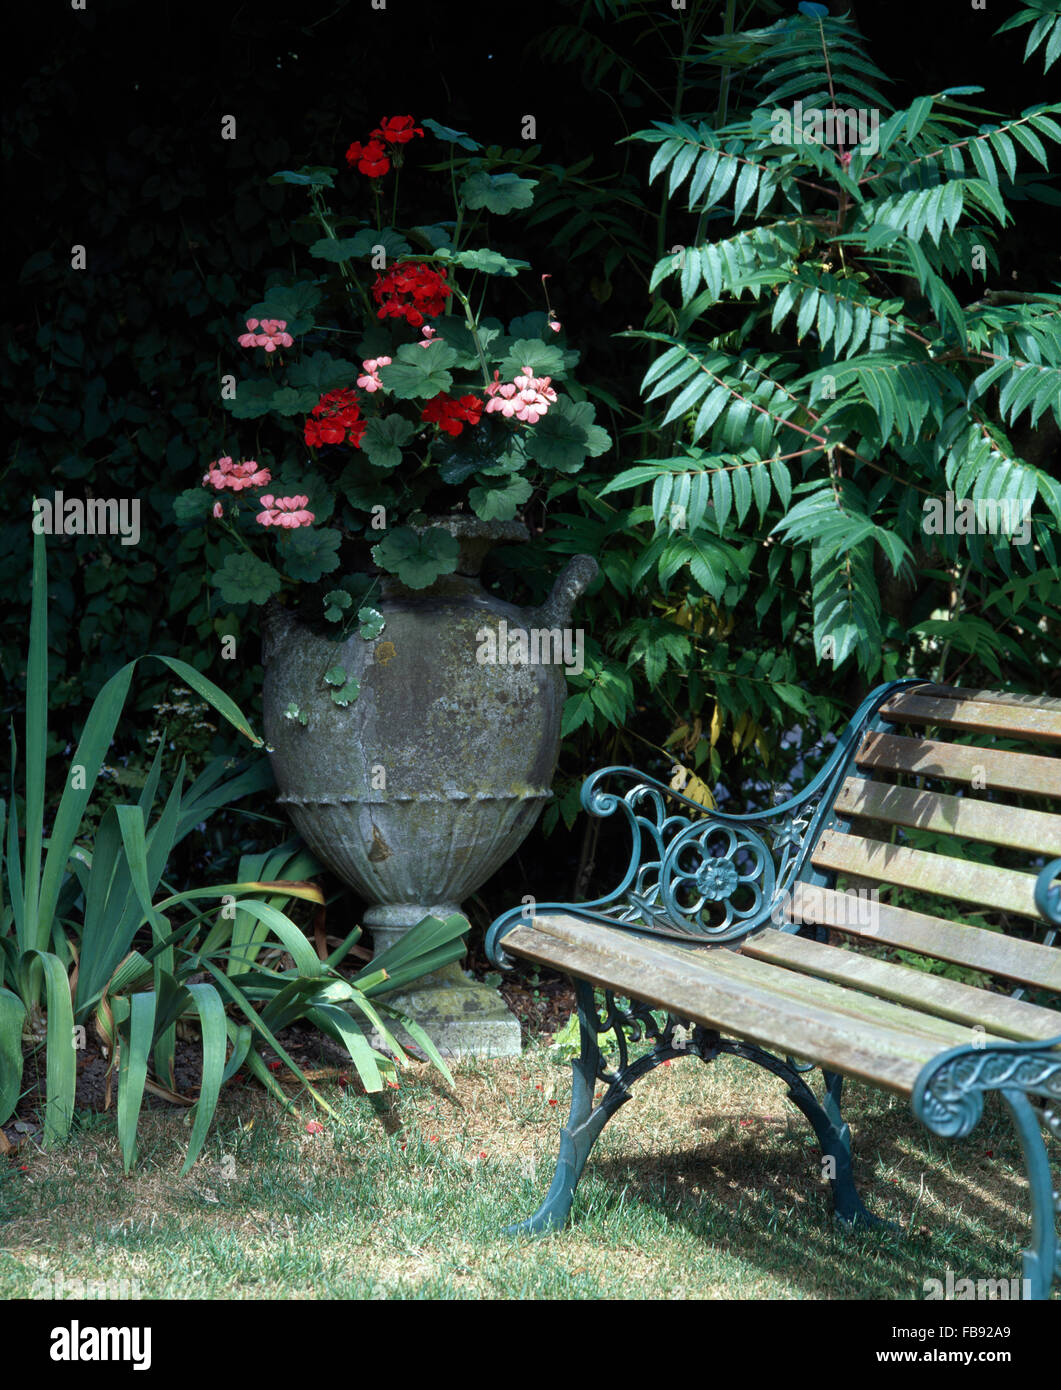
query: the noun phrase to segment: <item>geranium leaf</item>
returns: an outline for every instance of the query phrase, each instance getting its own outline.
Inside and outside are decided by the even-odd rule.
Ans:
[[[213,579],[214,586],[218,588],[224,601],[233,604],[252,603],[261,604],[282,588],[283,578],[274,567],[252,555],[245,552],[227,554],[224,563]]]
[[[277,285],[270,288],[263,299],[248,310],[247,317],[283,320],[286,324],[286,331],[295,336],[305,333],[314,326],[313,311],[323,298],[320,289],[311,281],[300,281],[290,286]]]
[[[337,589],[328,592],[324,597],[325,608],[324,615],[327,621],[336,622],[341,620],[344,611],[352,605],[352,596],[344,590]]]
[[[486,274],[497,275],[515,276],[520,269],[529,268],[529,263],[521,260],[513,260],[488,249],[463,251],[450,257],[453,263],[465,268],[480,271]]]
[[[275,385],[270,379],[244,381],[237,383],[235,396],[230,399],[226,398],[223,402],[224,407],[237,419],[253,419],[268,414],[272,408],[272,400],[276,390]]]
[[[528,430],[524,438],[525,451],[544,467],[563,472],[578,471],[587,456],[597,457],[611,447],[612,441],[606,430],[594,423],[594,408],[590,402],[575,403],[562,396],[555,405],[551,406],[547,414]]]
[[[419,533],[407,525],[391,530],[384,539],[372,548],[373,558],[382,569],[397,576],[408,587],[417,589],[427,587],[441,575],[455,570],[459,554],[459,546],[456,538],[443,528],[433,527]]]
[[[288,368],[287,375],[289,386],[315,392],[317,399],[326,392],[354,385],[360,369],[353,363],[347,360],[333,357],[327,351],[316,351]]]
[[[407,254],[411,249],[407,240],[393,228],[376,229],[370,227],[359,230],[353,237],[341,238],[323,237],[309,247],[310,254],[317,258],[336,263],[370,257],[382,246],[388,261]]]
[[[174,514],[179,525],[201,525],[210,514],[215,497],[202,486],[181,492],[174,500]]]
[[[358,611],[359,633],[364,640],[374,640],[384,629],[385,621],[378,609],[371,607],[363,607]]]
[[[445,126],[430,119],[422,118],[422,125],[439,139],[448,144],[454,144],[473,153],[479,150],[483,147],[467,134]]]
[[[312,583],[320,579],[323,575],[337,568],[339,564],[338,547],[341,540],[340,531],[330,528],[311,526],[294,530],[288,539],[283,557],[285,571],[291,578]]]
[[[400,399],[417,399],[430,398],[450,390],[453,378],[447,368],[456,363],[458,354],[445,343],[437,343],[426,349],[416,344],[406,344],[398,350],[397,359],[390,364],[379,368],[379,374],[382,385]]]
[[[537,181],[524,179],[513,173],[490,174],[480,170],[467,177],[461,186],[460,195],[466,206],[473,210],[484,208],[489,212],[504,215],[514,210],[531,206]]]
[[[502,379],[511,380],[523,372],[524,367],[529,367],[533,375],[555,377],[561,375],[564,369],[564,357],[562,351],[556,346],[537,339],[522,338],[516,340],[509,346],[507,354],[500,365]]]
[[[414,432],[413,424],[400,415],[394,414],[384,417],[371,419],[368,423],[361,442],[361,447],[371,465],[378,468],[393,469],[401,463],[403,446],[408,443]]]
[[[325,166],[304,166],[301,170],[295,171],[286,170],[280,171],[268,178],[267,182],[274,185],[279,184],[286,184],[302,186],[334,187],[333,176],[338,170]]]
[[[532,495],[533,489],[530,483],[524,478],[518,476],[510,479],[506,486],[488,488],[484,486],[473,487],[469,494],[469,501],[476,514],[483,520],[494,520],[509,521],[515,518],[518,510]]]

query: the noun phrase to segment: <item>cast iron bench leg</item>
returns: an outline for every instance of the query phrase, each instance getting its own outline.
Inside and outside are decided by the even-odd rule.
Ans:
[[[581,1043],[581,1055],[573,1062],[572,1099],[568,1122],[562,1131],[556,1170],[547,1195],[534,1216],[505,1230],[507,1234],[540,1235],[561,1229],[569,1216],[574,1194],[592,1147],[611,1115],[631,1097],[631,1084],[666,1060],[692,1055],[708,1063],[723,1054],[738,1055],[767,1069],[786,1082],[789,1097],[811,1123],[827,1163],[836,1216],[846,1224],[893,1225],[873,1215],[862,1203],[854,1183],[849,1126],[842,1119],[840,1108],[843,1078],[836,1073],[824,1073],[826,1089],[824,1102],[819,1102],[800,1074],[803,1069],[790,1059],[783,1060],[753,1044],[721,1038],[717,1033],[697,1026],[690,1039],[675,1039],[676,1020],[669,1017],[661,1036],[651,1031],[659,1027],[645,1006],[632,1005],[641,1017],[619,1016],[609,996],[609,1018],[601,1026],[597,1012],[593,987],[582,981],[576,981]],[[604,1070],[597,1035],[611,1024],[615,1027],[621,1061],[617,1073]],[[629,1063],[624,1028],[645,1030],[657,1039],[654,1051]],[[593,1101],[597,1080],[608,1082],[608,1088],[596,1108]]]
[[[1030,1299],[1041,1300],[1048,1298],[1055,1273],[1061,1278],[1061,1244],[1055,1234],[1054,1216],[1056,1195],[1053,1191],[1048,1157],[1039,1122],[1039,1115],[1023,1091],[1003,1089],[1000,1094],[1013,1122],[1019,1141],[1028,1177],[1032,1215],[1031,1248],[1023,1252],[1022,1269],[1026,1291]]]
[[[894,1224],[876,1216],[865,1207],[858,1193],[854,1180],[849,1126],[842,1119],[840,1108],[843,1077],[835,1073],[823,1071],[825,1083],[825,1100],[819,1102],[800,1073],[814,1068],[798,1066],[791,1058],[784,1061],[752,1044],[723,1041],[718,1050],[749,1059],[785,1080],[789,1098],[807,1118],[817,1137],[827,1169],[837,1218],[847,1224],[879,1225],[897,1229]]]
[[[592,986],[576,980],[581,1046],[580,1057],[573,1062],[572,1099],[568,1122],[561,1134],[559,1155],[554,1176],[544,1202],[535,1214],[523,1222],[505,1229],[507,1234],[539,1235],[560,1229],[566,1222],[577,1186],[590,1151],[611,1114],[631,1096],[625,1088],[611,1088],[595,1110],[593,1104],[594,1092],[601,1066],[601,1056],[597,1040],[595,999]]]
[[[1056,1122],[1033,1106],[1029,1097],[1036,1094],[1051,1103],[1061,1099],[1061,1036],[1050,1040],[957,1047],[939,1055],[924,1067],[915,1085],[912,1097],[913,1111],[932,1132],[948,1138],[962,1138],[973,1132],[983,1113],[985,1093],[998,1090],[1011,1117],[1019,1141],[1028,1178],[1032,1218],[1031,1247],[1023,1253],[1023,1274],[1029,1299],[1047,1299],[1055,1275],[1061,1275],[1061,1248],[1054,1225],[1058,1199],[1051,1180],[1050,1164],[1040,1124],[1044,1118],[1052,1128]]]

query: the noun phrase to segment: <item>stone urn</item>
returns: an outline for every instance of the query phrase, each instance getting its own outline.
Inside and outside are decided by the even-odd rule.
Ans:
[[[491,544],[529,539],[524,525],[455,517],[435,520],[459,540],[458,569],[423,590],[408,589],[389,575],[366,601],[381,612],[385,625],[372,641],[355,633],[339,643],[311,630],[274,602],[263,613],[264,727],[281,802],[311,850],[369,904],[363,919],[380,951],[428,914],[446,917],[496,871],[524,840],[551,794],[566,690],[565,665],[582,652],[580,634],[569,627],[573,605],[598,571],[591,556],[573,557],[542,607],[524,611],[485,592],[477,577]],[[467,978],[456,964],[424,977],[407,994],[388,1000],[417,1020],[445,1054],[507,1055],[520,1050],[519,1025],[494,991]],[[336,704],[324,675],[338,665],[360,682],[359,695],[344,708]]]

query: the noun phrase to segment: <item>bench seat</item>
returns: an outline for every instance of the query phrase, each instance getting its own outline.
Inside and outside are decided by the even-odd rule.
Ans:
[[[983,1032],[983,1041],[1048,1040],[1061,1034],[1061,1011],[1044,1008],[793,936],[768,926],[736,949],[664,940],[566,916],[542,915],[506,936],[507,951],[624,996],[633,996],[688,1020],[909,1096],[924,1066],[944,1049],[969,1042],[969,1027],[954,1019],[992,1015],[993,1032]]]

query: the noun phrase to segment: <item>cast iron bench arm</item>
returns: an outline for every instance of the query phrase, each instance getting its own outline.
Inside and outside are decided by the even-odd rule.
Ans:
[[[1034,899],[1037,908],[1052,928],[1046,935],[1045,944],[1052,945],[1057,936],[1057,930],[1061,925],[1061,883],[1055,888],[1050,887],[1055,879],[1061,879],[1061,856],[1046,864],[1038,874],[1034,889]]]
[[[865,698],[818,773],[800,792],[773,806],[742,814],[710,810],[643,772],[627,766],[609,766],[591,773],[582,785],[581,802],[587,812],[601,818],[622,812],[631,836],[631,850],[620,884],[604,896],[580,904],[532,902],[510,910],[493,922],[485,940],[488,959],[502,969],[512,965],[500,942],[511,929],[531,923],[535,914],[559,913],[624,928],[720,944],[737,940],[771,921],[782,927],[777,908],[798,877],[831,812],[835,796],[862,737],[880,706],[898,690],[924,683],[914,678],[882,684]],[[633,783],[625,793],[604,789],[609,778]],[[692,814],[669,814],[668,803],[673,803]]]
[[[1052,1183],[1049,1159],[1039,1122],[1061,1140],[1061,1111],[1052,1108],[1038,1109],[1028,1099],[1034,1095],[1061,1105],[1061,1035],[1050,1039],[1026,1042],[960,1046],[940,1054],[922,1068],[910,1100],[915,1114],[931,1131],[945,1138],[963,1138],[972,1132],[983,1114],[985,1093],[998,1090],[1014,1125],[1028,1177],[1032,1217],[1031,1246],[1023,1253],[1023,1272],[1028,1295],[1036,1299],[1047,1299],[1054,1275],[1061,1277],[1061,1242],[1055,1232],[1054,1213],[1061,1210],[1061,1200]]]

